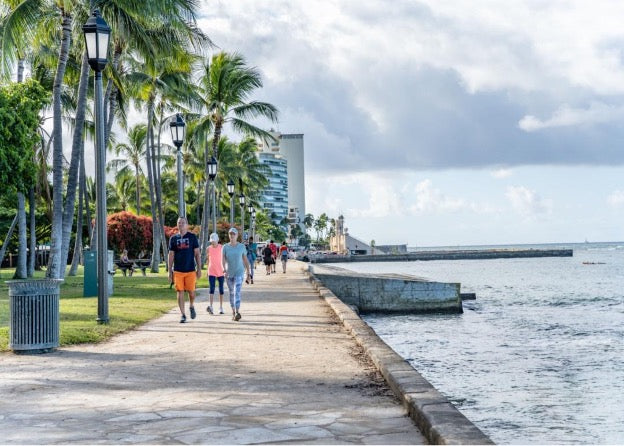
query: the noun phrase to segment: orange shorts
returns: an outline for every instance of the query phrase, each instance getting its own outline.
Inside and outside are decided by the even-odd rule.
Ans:
[[[188,272],[178,272],[174,271],[173,275],[176,291],[195,291],[196,283],[196,271]]]

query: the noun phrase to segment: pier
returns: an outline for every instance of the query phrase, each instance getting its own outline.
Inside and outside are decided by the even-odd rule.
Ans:
[[[438,260],[459,260],[482,259],[550,257],[573,257],[573,249],[484,249],[482,250],[451,250],[429,251],[419,251],[402,254],[358,255],[345,256],[337,255],[322,255],[311,257],[310,262],[315,263],[367,262],[427,261]]]

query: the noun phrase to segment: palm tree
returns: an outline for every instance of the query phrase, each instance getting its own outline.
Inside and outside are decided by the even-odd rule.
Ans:
[[[195,57],[185,52],[182,47],[179,51],[173,50],[171,55],[154,60],[132,60],[133,71],[125,76],[128,82],[128,91],[133,94],[138,104],[143,104],[147,110],[147,148],[146,152],[147,170],[151,201],[151,210],[153,221],[154,242],[152,252],[152,261],[151,270],[157,273],[160,260],[160,250],[159,246],[164,235],[161,194],[159,179],[158,159],[154,133],[154,127],[158,126],[156,116],[156,108],[159,101],[171,98],[186,98],[191,96],[191,90],[190,73]]]
[[[143,174],[143,170],[140,163],[144,160],[147,137],[147,126],[144,124],[138,124],[129,130],[128,135],[129,142],[117,144],[114,149],[114,153],[119,157],[108,162],[108,170],[113,169],[120,174],[128,172],[132,168],[135,178],[135,199],[137,214],[140,214],[141,204],[141,183],[140,178]]]

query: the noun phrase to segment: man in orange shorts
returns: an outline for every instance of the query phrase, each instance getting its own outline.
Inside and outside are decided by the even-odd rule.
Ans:
[[[190,317],[195,320],[196,314],[194,306],[196,280],[201,277],[201,269],[200,252],[198,240],[195,234],[188,232],[188,223],[185,217],[179,217],[177,221],[178,233],[172,236],[169,241],[168,269],[169,273],[169,281],[175,284],[177,294],[178,304],[182,315],[179,323],[185,323],[186,321],[184,292],[188,292],[190,304]]]

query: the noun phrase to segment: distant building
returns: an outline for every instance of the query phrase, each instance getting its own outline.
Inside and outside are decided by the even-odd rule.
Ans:
[[[330,237],[329,246],[330,244],[330,251],[345,255],[361,255],[382,254],[386,254],[386,252],[382,251],[376,247],[372,247],[368,244],[348,234],[348,229],[344,225],[344,218],[341,214],[336,221],[335,235]]]
[[[270,175],[268,175],[269,185],[264,191],[260,201],[263,208],[269,217],[273,216],[273,222],[279,224],[282,220],[288,216],[288,193],[287,160],[281,155],[268,152],[261,152],[258,156],[260,162],[268,167],[270,171]]]
[[[305,213],[305,189],[304,156],[303,134],[282,134],[272,130],[271,134],[275,140],[268,138],[259,142],[260,153],[259,158],[260,162],[269,166],[271,173],[269,178],[270,184],[261,198],[261,204],[270,216],[273,211],[276,215],[274,222],[279,224],[286,217],[291,225],[298,224],[304,231],[303,220]]]

